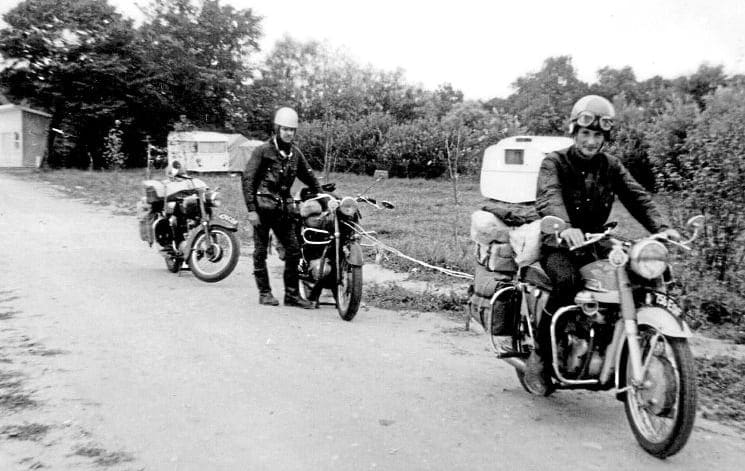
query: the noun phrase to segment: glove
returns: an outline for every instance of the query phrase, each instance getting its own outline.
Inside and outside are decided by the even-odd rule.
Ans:
[[[249,211],[248,216],[248,220],[251,225],[255,227],[261,224],[260,218],[257,212],[255,211]]]
[[[565,240],[570,248],[575,247],[581,245],[585,242],[585,237],[583,233],[580,229],[570,227],[562,231],[559,235],[561,239]]]

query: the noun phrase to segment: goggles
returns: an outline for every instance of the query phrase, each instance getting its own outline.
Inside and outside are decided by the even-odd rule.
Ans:
[[[585,127],[591,127],[597,120],[597,126],[603,131],[609,131],[613,128],[614,124],[613,118],[606,116],[598,116],[593,113],[589,111],[582,111],[577,117],[576,122],[578,126]]]

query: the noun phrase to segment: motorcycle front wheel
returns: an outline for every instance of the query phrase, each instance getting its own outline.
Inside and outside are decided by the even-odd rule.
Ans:
[[[336,304],[337,310],[341,318],[346,321],[351,321],[357,313],[360,306],[362,291],[362,267],[349,264],[346,259],[342,259],[340,266],[340,281],[333,290],[333,293]]]
[[[673,455],[681,450],[688,440],[694,424],[696,408],[696,380],[694,362],[687,340],[683,338],[666,337],[651,326],[640,326],[639,338],[643,360],[649,364],[641,387],[630,387],[626,393],[625,410],[631,429],[640,445],[649,453],[661,459]],[[631,366],[627,355],[625,367],[626,384],[631,385]]]
[[[210,233],[211,237],[207,237],[204,231],[200,232],[195,239],[191,252],[188,258],[188,263],[191,270],[198,279],[207,282],[217,282],[228,276],[236,266],[240,255],[238,241],[234,232],[221,227],[217,226],[211,228]]]

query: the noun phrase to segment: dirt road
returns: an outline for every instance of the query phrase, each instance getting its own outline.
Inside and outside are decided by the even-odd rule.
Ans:
[[[342,322],[330,306],[314,311],[258,305],[249,256],[243,256],[232,276],[216,284],[203,284],[186,271],[179,276],[168,273],[160,256],[139,240],[135,218],[60,197],[53,188],[0,174],[0,224],[3,246],[0,262],[0,469],[231,470],[459,470],[539,469],[570,470],[742,469],[745,441],[728,429],[700,420],[685,450],[663,463],[638,448],[626,423],[622,406],[609,393],[559,392],[549,399],[533,397],[522,391],[510,367],[492,358],[483,336],[463,331],[463,326],[436,315],[403,314],[374,309],[361,312],[352,323]]]

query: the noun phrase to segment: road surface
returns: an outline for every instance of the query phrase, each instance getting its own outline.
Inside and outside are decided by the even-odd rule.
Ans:
[[[664,462],[647,455],[635,442],[620,404],[611,393],[559,392],[549,398],[530,396],[521,389],[510,366],[494,359],[483,335],[464,331],[462,325],[437,314],[399,313],[371,308],[360,312],[352,323],[342,321],[330,305],[316,310],[258,306],[249,253],[245,253],[233,275],[215,285],[201,282],[187,272],[171,275],[157,252],[139,240],[136,218],[64,198],[51,186],[0,173],[0,223],[3,245],[0,261],[0,469],[225,470],[640,470],[742,470],[745,440],[731,430],[700,419],[685,450]],[[275,294],[281,294],[281,276],[274,272]]]

